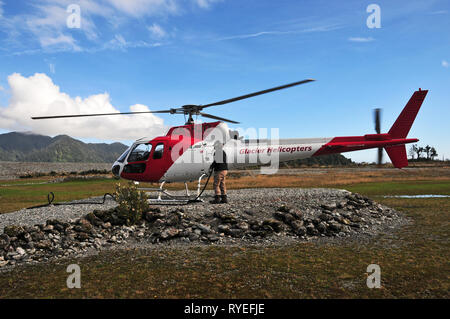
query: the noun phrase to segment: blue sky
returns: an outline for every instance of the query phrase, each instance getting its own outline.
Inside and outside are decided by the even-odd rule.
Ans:
[[[203,104],[311,77],[318,81],[297,87],[210,109],[210,113],[240,121],[240,128],[279,128],[281,137],[327,137],[365,134],[374,132],[372,110],[376,107],[383,107],[382,128],[387,131],[413,92],[420,87],[430,91],[409,135],[420,139],[419,144],[435,146],[440,156],[450,157],[448,126],[450,111],[450,3],[444,0],[418,1],[365,1],[165,0],[117,0],[83,1],[65,0],[14,1],[1,0],[0,12],[0,133],[15,130],[31,130],[50,135],[67,134],[89,141],[110,141],[122,137],[127,141],[147,135],[157,134],[162,126],[182,124],[184,119],[181,115],[130,117],[119,120],[103,119],[68,122],[60,121],[32,124],[26,115],[60,114],[64,111],[97,112],[101,110],[160,109],[192,103]],[[381,7],[381,28],[368,28],[366,7],[373,2]],[[82,28],[67,28],[67,8],[70,4],[79,4]],[[358,161],[375,161],[375,152],[371,150],[344,154]],[[57,101],[65,101],[64,107],[47,99],[54,95]]]

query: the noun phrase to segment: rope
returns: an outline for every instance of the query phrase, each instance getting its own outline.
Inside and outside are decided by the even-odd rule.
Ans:
[[[47,207],[51,205],[58,206],[69,205],[73,205],[92,204],[98,204],[100,205],[105,203],[107,195],[108,196],[112,197],[115,201],[115,197],[112,194],[108,193],[103,194],[103,198],[102,202],[95,202],[91,201],[85,202],[80,202],[72,203],[74,202],[62,203],[53,203],[55,196],[53,192],[49,192],[47,196],[48,203],[29,207],[26,209],[32,209],[36,208]]]
[[[72,205],[93,204],[97,204],[101,205],[105,203],[107,195],[108,196],[112,197],[115,201],[115,197],[109,193],[104,193],[102,202],[95,202],[91,201],[85,202],[80,202],[72,203],[74,202],[58,203],[53,203],[55,196],[53,192],[49,192],[47,195],[47,199],[48,203],[34,206],[26,208],[26,209],[30,209],[46,207],[53,205],[55,206]],[[187,202],[185,203],[180,204],[164,203],[158,203],[158,205],[186,205],[197,202],[205,190],[214,171],[214,168],[210,168],[208,177],[206,182],[203,188],[196,198],[194,199],[187,200]]]

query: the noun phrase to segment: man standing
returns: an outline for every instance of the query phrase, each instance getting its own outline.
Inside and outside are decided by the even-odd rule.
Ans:
[[[213,185],[215,193],[215,198],[211,203],[215,204],[224,203],[228,203],[226,191],[226,178],[228,170],[227,160],[225,151],[223,149],[223,145],[217,140],[214,145],[215,150],[214,157],[214,161],[211,166],[214,170],[214,183]]]

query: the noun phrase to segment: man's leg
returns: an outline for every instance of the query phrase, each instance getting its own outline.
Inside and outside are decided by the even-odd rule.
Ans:
[[[220,185],[220,172],[215,171],[214,176],[214,181],[213,186],[215,194],[215,197],[213,201],[210,202],[216,204],[220,203],[220,196],[221,192]]]
[[[224,203],[228,203],[227,197],[226,182],[227,171],[225,170],[221,172],[222,178],[221,176],[220,183],[220,188],[222,196],[221,197],[221,202]]]

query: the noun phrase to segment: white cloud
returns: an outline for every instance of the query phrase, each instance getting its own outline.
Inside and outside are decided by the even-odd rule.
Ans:
[[[78,0],[74,2],[80,5],[81,23],[81,30],[67,28],[67,19],[69,15],[66,8],[75,1],[71,0],[38,0],[29,4],[32,9],[27,13],[21,13],[5,16],[0,19],[0,28],[7,36],[0,40],[0,45],[10,49],[14,54],[69,51],[91,51],[108,49],[122,49],[122,46],[103,45],[109,41],[105,37],[115,33],[120,28],[128,28],[132,22],[132,28],[145,27],[142,18],[151,16],[165,19],[169,16],[186,14],[189,2],[205,10],[218,0],[104,0]],[[164,29],[150,29],[154,36],[161,38],[166,34]],[[99,29],[95,23],[100,21],[106,22]],[[134,40],[135,46],[143,46],[142,41]],[[2,0],[0,0],[0,18],[2,14]]]
[[[450,64],[449,63],[448,61],[444,60],[443,60],[441,64],[442,64],[443,67],[448,68]]]
[[[148,27],[148,29],[150,32],[152,37],[155,38],[163,38],[167,36],[167,32],[159,25],[155,23],[153,25]]]
[[[217,2],[221,2],[223,0],[194,0],[195,3],[201,8],[205,9],[209,8],[212,4]]]
[[[43,120],[32,120],[30,116],[100,113],[111,113],[120,112],[111,103],[108,93],[103,93],[89,96],[85,98],[79,97],[72,97],[61,91],[59,87],[53,83],[52,79],[45,74],[37,73],[32,76],[25,77],[18,73],[14,73],[8,77],[11,94],[9,105],[5,107],[0,107],[0,128],[8,130],[26,130],[41,134],[50,135],[66,134],[78,138],[94,138],[108,140],[133,140],[145,136],[154,136],[165,132],[165,127],[162,119],[152,114],[109,116],[82,118]],[[147,111],[149,107],[139,104],[130,106],[130,111]]]
[[[352,37],[348,38],[348,41],[355,42],[371,42],[375,40],[374,38],[370,37]]]
[[[291,35],[304,33],[321,32],[326,32],[336,30],[342,27],[338,24],[333,24],[331,25],[324,25],[320,26],[303,28],[295,30],[279,31],[278,30],[266,31],[257,32],[253,33],[236,35],[224,37],[217,39],[220,41],[226,40],[243,39],[253,38],[263,36],[268,36],[273,35],[271,36],[284,35]]]
[[[126,14],[131,16],[138,17],[148,15],[173,14],[177,13],[179,9],[179,5],[177,0],[117,0],[106,0],[106,2],[110,4],[118,10]]]

